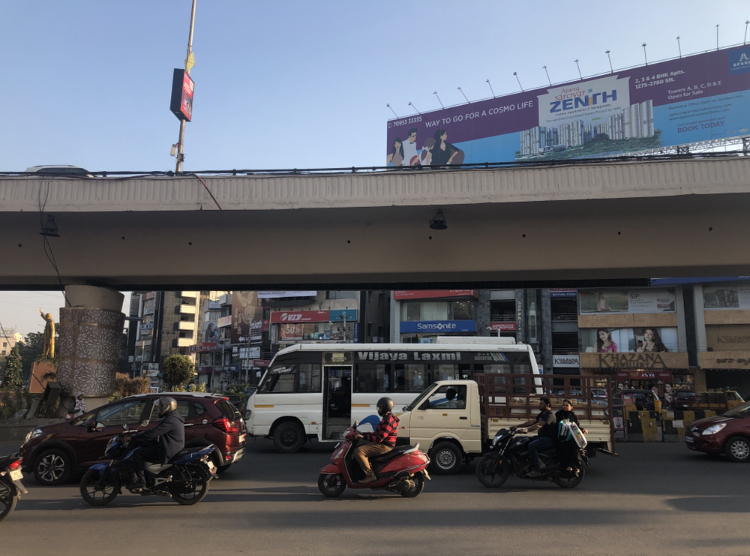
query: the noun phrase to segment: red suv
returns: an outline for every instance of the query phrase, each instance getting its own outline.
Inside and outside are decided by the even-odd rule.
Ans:
[[[720,416],[714,416],[696,421],[686,430],[686,443],[688,448],[699,451],[712,454],[725,454],[731,460],[737,462],[750,462],[750,402],[747,402],[728,411]]]
[[[244,456],[246,437],[245,423],[240,414],[226,397],[214,394],[177,392],[175,393],[145,394],[128,397],[88,412],[72,420],[37,428],[28,434],[20,450],[23,468],[26,472],[33,472],[38,483],[44,485],[54,485],[66,482],[74,470],[84,469],[102,459],[108,441],[115,434],[122,432],[124,424],[129,429],[137,429],[145,420],[149,423],[139,430],[154,428],[159,422],[157,401],[164,396],[171,396],[177,400],[177,409],[185,420],[185,447],[204,446],[213,443],[216,447],[213,456],[214,463],[220,471],[224,471]]]

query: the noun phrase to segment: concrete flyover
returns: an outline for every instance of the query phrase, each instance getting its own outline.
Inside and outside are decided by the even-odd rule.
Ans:
[[[125,178],[44,178],[8,175],[0,178],[0,289],[55,288],[60,281],[45,253],[40,228],[53,214],[60,236],[48,238],[63,284],[91,284],[123,289],[198,287],[293,288],[297,286],[352,287],[417,284],[481,284],[511,282],[634,279],[663,276],[750,275],[750,157],[721,157],[478,169],[295,174],[142,176]],[[438,208],[444,208],[448,229],[430,230],[428,223]]]

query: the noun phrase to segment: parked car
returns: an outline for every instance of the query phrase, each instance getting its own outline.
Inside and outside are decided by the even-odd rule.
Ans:
[[[720,416],[714,416],[696,421],[687,429],[685,437],[687,448],[711,454],[724,454],[733,462],[750,462],[750,401],[728,411]]]
[[[210,444],[217,446],[212,458],[219,471],[224,471],[243,457],[246,443],[246,430],[244,421],[235,407],[223,396],[216,394],[175,392],[177,393],[143,394],[125,398],[90,411],[70,420],[37,428],[28,434],[20,451],[23,458],[22,464],[24,471],[33,472],[38,484],[53,485],[65,483],[74,471],[83,470],[103,459],[106,445],[111,437],[123,431],[123,424],[129,429],[137,429],[145,421],[149,422],[139,430],[147,430],[156,426],[159,421],[157,400],[164,396],[174,397],[177,401],[177,409],[185,419],[185,431],[186,447],[204,446]]]
[[[658,396],[651,390],[628,389],[617,394],[617,397],[622,399],[626,407],[633,404],[638,411],[652,411],[661,412],[662,408],[662,403]]]
[[[694,392],[690,392],[678,391],[673,396],[672,401],[672,405],[674,409],[690,409],[695,402],[696,398],[696,394]]]

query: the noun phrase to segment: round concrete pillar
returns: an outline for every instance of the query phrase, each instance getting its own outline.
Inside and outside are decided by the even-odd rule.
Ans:
[[[57,373],[62,392],[60,414],[64,415],[72,407],[77,393],[83,393],[88,410],[104,405],[114,390],[115,376],[121,348],[124,316],[121,311],[124,298],[123,294],[111,289],[91,286],[67,286],[64,291],[70,306],[60,309],[58,368]]]

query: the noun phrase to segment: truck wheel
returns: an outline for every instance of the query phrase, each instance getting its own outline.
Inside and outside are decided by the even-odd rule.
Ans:
[[[430,453],[431,467],[436,474],[445,475],[457,474],[460,470],[462,465],[462,454],[460,449],[450,442],[442,442],[433,447]]]
[[[476,475],[481,484],[489,488],[497,488],[503,485],[507,480],[510,474],[510,465],[506,462],[499,463],[499,455],[489,455],[482,458],[477,465],[476,470]]]
[[[750,440],[743,437],[733,437],[728,440],[725,446],[725,452],[728,458],[733,462],[744,463],[750,461]]]
[[[298,422],[288,421],[280,424],[276,429],[273,436],[274,443],[278,451],[285,453],[294,453],[300,450],[306,439],[304,430]]]

